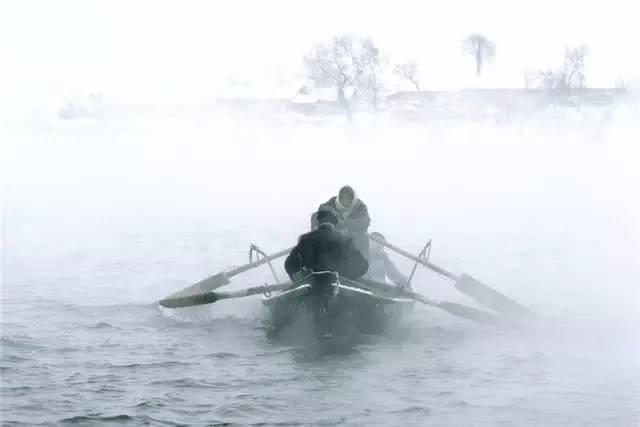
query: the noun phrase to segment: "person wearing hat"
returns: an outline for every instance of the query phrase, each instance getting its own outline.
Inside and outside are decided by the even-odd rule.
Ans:
[[[326,202],[320,205],[320,207],[330,207],[337,213],[338,221],[335,228],[352,238],[357,249],[362,253],[366,259],[369,255],[369,240],[366,234],[371,221],[366,204],[360,200],[351,186],[343,186],[339,191],[337,196],[332,197]],[[318,224],[314,214],[311,219],[311,225],[312,229]]]
[[[381,282],[385,283],[387,278],[397,286],[404,288],[406,290],[412,291],[411,285],[407,283],[408,281],[407,277],[402,274],[392,261],[387,253],[386,253],[383,245],[371,239],[370,244],[369,268],[367,273],[367,277],[375,281]],[[372,232],[371,236],[375,237],[380,240],[386,241],[385,237],[380,232]]]
[[[348,236],[336,230],[336,226],[339,222],[338,215],[334,209],[322,205],[316,213],[317,227],[316,229],[300,236],[297,244],[292,250],[285,261],[285,270],[292,281],[300,280],[311,272],[327,271],[336,272],[341,276],[351,279],[356,279],[364,275],[368,269],[368,263],[366,259],[354,245],[353,240]],[[334,277],[327,277],[319,280],[328,281]]]

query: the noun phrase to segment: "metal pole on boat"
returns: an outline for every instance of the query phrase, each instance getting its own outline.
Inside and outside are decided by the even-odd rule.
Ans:
[[[256,245],[251,242],[249,253],[249,261],[253,263],[253,252],[257,253],[256,260],[258,260],[260,255],[261,256],[266,259],[268,256],[265,252]],[[277,276],[276,272],[272,264],[270,258],[267,262],[270,270],[277,284],[281,283]]]
[[[426,259],[428,262],[430,252],[431,250],[431,239],[430,239],[422,250],[418,255],[419,258]],[[415,262],[412,269],[410,274],[405,284],[405,287],[409,287],[414,276],[419,262]],[[429,254],[427,254],[427,249],[429,250]]]

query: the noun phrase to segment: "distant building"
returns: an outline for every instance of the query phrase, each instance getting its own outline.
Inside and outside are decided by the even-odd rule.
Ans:
[[[554,89],[507,89],[472,88],[452,91],[440,90],[402,90],[386,95],[379,105],[385,110],[396,116],[419,120],[477,120],[494,119],[498,121],[509,120],[514,117],[530,115],[551,108],[571,108],[609,106],[627,98],[628,90],[623,88],[587,88],[566,90]],[[346,110],[337,88],[319,88],[308,85],[303,86],[296,90],[289,87],[268,88],[268,90],[246,85],[235,85],[218,94],[216,98],[216,106],[219,110],[266,112],[282,112],[291,111],[310,115],[337,114],[344,114]],[[353,111],[371,111],[369,104],[361,99],[356,88],[351,86],[344,89],[343,94]],[[65,115],[78,114],[76,106],[65,111]]]
[[[291,110],[305,113],[344,113],[344,108],[339,98],[339,92],[337,88],[316,88],[304,86],[298,90],[291,100]],[[356,97],[356,91],[354,87],[346,87],[343,92],[346,99],[350,102],[355,101]]]
[[[399,91],[389,95],[387,99],[390,110],[404,116],[428,116],[433,118],[460,117],[480,119],[493,118],[500,120],[507,119],[512,115],[524,115],[543,110],[551,106],[557,107],[601,106],[611,105],[627,95],[626,89],[597,89],[582,88],[566,90],[530,89],[464,89],[456,91]]]
[[[291,96],[290,88],[272,87],[263,88],[249,84],[233,84],[218,92],[215,97],[215,106],[219,111],[240,112],[284,111],[288,110]]]

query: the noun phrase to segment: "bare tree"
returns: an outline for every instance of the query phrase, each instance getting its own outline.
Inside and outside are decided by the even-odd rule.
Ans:
[[[538,83],[539,87],[550,90],[562,90],[569,91],[575,88],[585,88],[585,78],[584,71],[585,57],[588,52],[585,44],[574,48],[565,48],[564,64],[562,69],[558,70],[549,69],[545,70],[539,70],[532,80]]]
[[[394,70],[394,73],[410,81],[415,87],[418,92],[420,90],[419,81],[419,67],[417,63],[413,61],[410,61],[405,63],[397,65]]]
[[[538,82],[538,86],[551,91],[556,90],[567,89],[566,75],[564,71],[552,70],[551,68],[546,70],[540,70],[537,75],[535,80]]]
[[[378,81],[377,75],[373,76],[377,71],[380,61],[380,54],[378,49],[370,38],[349,35],[335,36],[329,43],[317,45],[304,59],[304,64],[309,78],[319,87],[335,87],[338,100],[344,108],[349,118],[351,118],[351,100],[345,96],[345,89],[349,87],[364,87],[371,85],[371,81]]]
[[[495,56],[496,52],[496,44],[481,34],[475,33],[470,35],[465,39],[463,41],[463,50],[473,56],[476,66],[476,75],[481,76],[482,68],[485,62],[491,62]]]
[[[360,92],[368,94],[372,105],[375,111],[378,111],[379,99],[384,87],[381,80],[380,63],[376,62],[369,65],[367,70],[358,86],[360,88]]]
[[[584,67],[585,69],[585,58],[588,53],[587,47],[585,44],[572,48],[565,48],[564,67],[564,73],[566,81],[566,89],[579,88],[584,88],[585,82]]]

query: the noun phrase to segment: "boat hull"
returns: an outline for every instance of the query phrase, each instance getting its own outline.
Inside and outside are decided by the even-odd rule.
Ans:
[[[311,285],[305,284],[280,293],[264,297],[262,302],[269,312],[269,326],[272,332],[277,333],[285,329],[296,329],[304,333],[348,335],[356,333],[380,333],[397,323],[413,306],[413,300],[377,295],[367,290],[349,286],[332,284],[327,286],[320,292]]]

